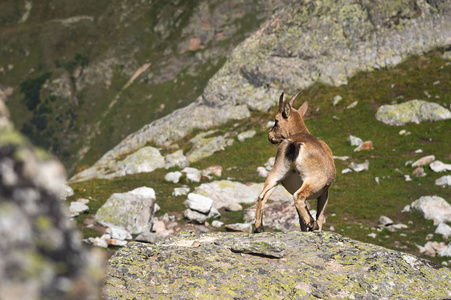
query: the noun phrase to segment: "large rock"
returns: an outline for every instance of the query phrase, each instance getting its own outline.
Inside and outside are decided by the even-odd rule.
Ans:
[[[294,231],[299,231],[300,229],[299,218],[293,200],[278,202],[269,203],[264,206],[263,211],[264,216],[263,219],[263,223],[264,227],[267,227],[285,232]],[[254,223],[256,218],[256,204],[244,211],[243,217],[245,222],[250,223]]]
[[[186,232],[156,245],[152,245],[133,242],[116,252],[108,261],[107,274],[103,291],[105,299],[153,298],[184,299],[198,298],[219,299],[231,298],[240,299],[311,299],[315,298],[330,299],[441,299],[450,297],[451,270],[412,255],[357,241],[329,232],[312,232],[268,233],[251,235],[243,233],[203,233]]]
[[[426,121],[437,121],[451,119],[451,113],[449,110],[438,104],[421,100],[412,100],[400,104],[390,105],[382,105],[378,110],[376,114],[376,119],[386,124],[399,126],[404,125],[407,123],[420,123]]]
[[[340,0],[338,1],[290,1],[275,12],[271,19],[267,22],[254,34],[236,48],[221,69],[211,78],[203,92],[192,104],[148,125],[130,135],[105,155],[91,168],[75,176],[72,180],[87,180],[103,172],[105,165],[119,156],[140,148],[149,143],[160,145],[179,139],[196,129],[206,130],[233,120],[248,118],[251,110],[265,111],[274,106],[282,90],[292,93],[301,88],[305,88],[318,81],[335,85],[345,84],[349,78],[358,72],[394,66],[411,54],[422,54],[434,48],[451,44],[451,3],[447,1],[400,0],[395,2],[374,1]]]
[[[263,189],[263,183],[258,184],[256,183],[252,183],[244,184],[227,180],[223,180],[219,181],[215,181],[210,183],[203,184],[195,189],[196,193],[206,196],[214,200],[213,206],[218,209],[226,207],[231,203],[252,203],[256,202],[259,195]],[[294,199],[282,186],[278,186],[269,199],[272,201],[285,201]]]
[[[410,211],[418,212],[422,215],[427,219],[433,220],[434,224],[436,225],[443,222],[451,222],[451,205],[444,199],[440,197],[436,196],[424,196],[421,197],[410,205]]]
[[[52,157],[43,151],[32,146],[22,135],[15,131],[8,119],[8,113],[0,99],[0,299],[100,299],[100,262],[104,259],[83,248],[80,235],[69,220],[69,216],[60,199],[66,187],[66,177],[64,167]]]
[[[95,218],[96,221],[106,227],[119,227],[124,229],[133,234],[137,234],[150,231],[152,228],[156,200],[154,191],[150,188],[142,187],[126,193],[114,193],[97,212]]]

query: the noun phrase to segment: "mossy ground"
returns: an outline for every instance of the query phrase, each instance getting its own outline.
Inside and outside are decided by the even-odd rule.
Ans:
[[[344,162],[336,160],[337,176],[330,193],[330,199],[326,212],[327,220],[325,231],[333,226],[338,233],[354,239],[421,256],[416,245],[425,245],[427,234],[434,233],[435,227],[431,222],[414,213],[401,213],[402,208],[422,196],[437,195],[451,203],[451,187],[437,187],[434,182],[446,173],[435,173],[426,167],[427,176],[419,178],[412,176],[413,167],[404,165],[407,161],[433,154],[437,159],[447,163],[451,162],[450,142],[451,130],[451,120],[393,127],[377,121],[374,116],[379,105],[416,99],[422,99],[439,103],[451,107],[451,64],[441,58],[444,50],[440,49],[423,56],[411,57],[395,68],[356,74],[346,86],[334,87],[318,84],[307,89],[295,107],[300,106],[303,100],[309,100],[309,110],[306,117],[306,124],[312,134],[326,141],[336,156],[351,156],[350,160]],[[235,121],[216,129],[221,132],[257,130],[256,136],[243,142],[236,142],[224,151],[219,152],[192,165],[197,168],[203,169],[212,165],[220,165],[224,168],[222,177],[242,182],[258,182],[264,180],[257,176],[256,168],[263,165],[270,156],[275,156],[277,148],[268,142],[266,125],[276,111],[276,106],[272,113],[254,113],[250,119]],[[71,200],[81,197],[92,197],[90,205],[92,215],[112,193],[128,191],[140,186],[148,186],[155,189],[158,203],[162,209],[158,214],[181,212],[185,209],[183,203],[187,198],[171,196],[173,188],[181,185],[164,182],[164,176],[169,170],[158,170],[148,174],[141,174],[110,180],[97,180],[72,184],[75,194]],[[391,232],[387,231],[377,232],[373,229],[381,215],[386,215],[396,223],[405,223],[409,228]],[[373,142],[374,150],[355,152],[346,140],[350,134]],[[365,172],[341,174],[351,161],[362,162],[369,159],[369,170]],[[223,213],[222,220],[231,223],[242,221],[242,213]],[[332,99],[338,94],[344,99],[336,106],[332,106]],[[425,257],[438,264],[451,258]],[[179,145],[183,148],[194,134],[179,141]],[[357,100],[359,105],[349,110],[345,107]],[[432,240],[451,242],[435,234]],[[401,129],[408,131],[411,135],[398,135]],[[403,174],[409,174],[413,180],[406,182]],[[86,215],[78,218],[81,229]],[[376,232],[376,238],[368,237],[371,232]],[[414,153],[418,148],[423,150],[422,154]],[[85,235],[93,235],[94,232],[83,231]],[[427,98],[425,91],[432,97]],[[187,183],[193,189],[195,185]],[[379,184],[374,180],[379,177]]]

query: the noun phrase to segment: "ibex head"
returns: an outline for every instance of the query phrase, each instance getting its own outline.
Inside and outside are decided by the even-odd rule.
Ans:
[[[269,133],[268,138],[271,143],[275,144],[279,143],[293,135],[300,132],[304,131],[308,131],[303,121],[303,117],[307,111],[308,105],[308,101],[304,102],[298,110],[294,109],[292,106],[295,100],[297,99],[301,92],[297,92],[288,102],[283,102],[284,93],[281,94],[279,101],[279,110],[275,117],[275,124]]]

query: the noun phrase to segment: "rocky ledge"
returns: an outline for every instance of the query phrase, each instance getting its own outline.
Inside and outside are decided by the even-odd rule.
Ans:
[[[107,275],[103,292],[105,299],[169,298],[173,299],[206,298],[216,299],[229,298],[241,299],[280,298],[311,299],[316,298],[335,299],[340,298],[355,299],[439,299],[451,297],[451,270],[411,255],[356,241],[331,232],[299,232],[281,233],[245,234],[184,232],[157,245],[132,242],[115,253],[108,262]]]

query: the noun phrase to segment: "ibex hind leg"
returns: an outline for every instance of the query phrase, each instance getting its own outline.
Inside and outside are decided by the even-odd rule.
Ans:
[[[308,209],[306,205],[306,200],[311,193],[308,184],[304,183],[299,190],[295,192],[294,196],[295,206],[297,210],[299,218],[300,223],[301,231],[313,231],[315,222]]]
[[[324,223],[324,217],[325,209],[327,205],[329,196],[329,192],[328,189],[318,198],[317,209],[317,216],[316,218],[317,220],[314,225],[314,230],[318,230],[321,231]]]

